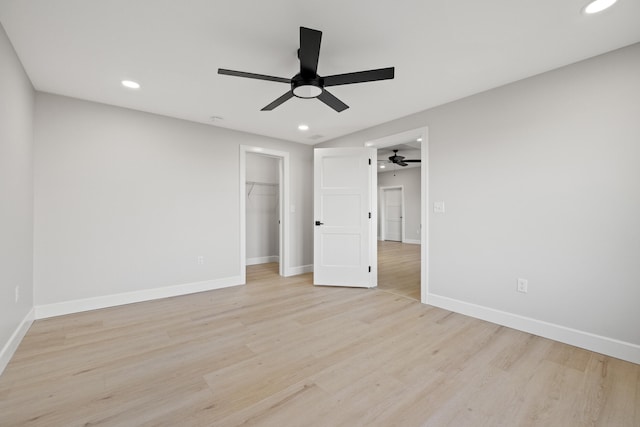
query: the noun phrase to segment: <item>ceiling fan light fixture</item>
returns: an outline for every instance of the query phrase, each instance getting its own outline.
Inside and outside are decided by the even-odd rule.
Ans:
[[[598,13],[610,7],[615,4],[617,0],[592,0],[584,9],[584,14],[593,14]]]
[[[308,84],[310,85],[301,85],[293,88],[293,93],[296,97],[306,99],[314,98],[318,96],[322,93],[322,88],[314,85]]]

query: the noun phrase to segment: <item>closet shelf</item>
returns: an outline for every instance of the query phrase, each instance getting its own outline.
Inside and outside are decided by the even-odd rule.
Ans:
[[[248,198],[251,194],[255,185],[269,186],[273,187],[277,187],[280,185],[276,183],[271,183],[255,181],[246,181],[246,184],[251,186],[248,192],[247,196]]]

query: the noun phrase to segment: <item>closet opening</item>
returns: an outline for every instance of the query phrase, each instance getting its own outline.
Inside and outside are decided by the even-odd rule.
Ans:
[[[281,159],[254,153],[247,153],[246,160],[246,194],[245,198],[246,214],[246,265],[280,263],[280,243],[279,239],[280,219],[280,182],[279,175]]]
[[[289,210],[284,208],[289,204],[289,153],[258,147],[240,146],[240,274],[242,283],[246,283],[246,269],[247,265],[270,264],[277,264],[277,271],[282,276],[288,276],[289,262],[287,246],[288,240]]]

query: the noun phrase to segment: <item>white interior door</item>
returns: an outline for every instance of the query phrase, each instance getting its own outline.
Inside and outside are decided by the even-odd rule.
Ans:
[[[402,209],[402,188],[392,188],[384,190],[385,226],[385,231],[384,240],[398,241],[402,242],[402,218],[403,214]]]
[[[371,165],[376,165],[376,150],[369,148],[323,148],[314,150],[314,213],[315,217],[314,236],[314,285],[323,285],[365,287],[375,286],[373,267],[376,260],[371,243],[376,236],[373,230],[372,205],[373,201],[372,188],[375,171]]]

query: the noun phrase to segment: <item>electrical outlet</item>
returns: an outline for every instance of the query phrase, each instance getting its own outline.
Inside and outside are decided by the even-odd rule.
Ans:
[[[203,265],[204,263],[204,256],[198,256],[197,259],[197,264],[199,265]]]
[[[445,205],[444,201],[435,201],[433,207],[434,213],[445,213]]]
[[[19,300],[20,295],[19,288],[20,290],[19,286],[16,286],[15,289],[15,302],[17,303]]]
[[[523,293],[527,293],[528,291],[528,280],[520,278],[518,278],[517,281],[517,291]]]

